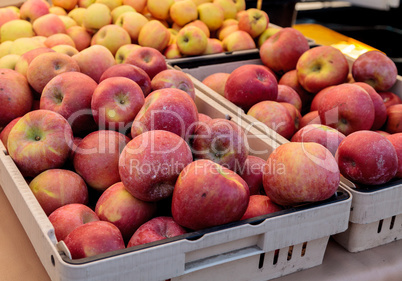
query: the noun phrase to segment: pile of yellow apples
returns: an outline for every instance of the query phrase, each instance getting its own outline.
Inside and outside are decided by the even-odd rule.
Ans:
[[[168,59],[258,48],[270,35],[279,29],[269,25],[269,18],[267,12],[256,8],[246,8],[245,0],[51,0],[27,0],[18,6],[9,6],[0,8],[0,68],[8,68],[13,69],[19,57],[27,51],[41,47],[48,47],[71,56],[93,45],[103,45],[115,56],[118,63],[123,63],[128,53],[139,46],[153,47],[159,51]]]

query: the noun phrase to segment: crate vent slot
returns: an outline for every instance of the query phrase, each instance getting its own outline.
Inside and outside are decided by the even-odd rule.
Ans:
[[[276,250],[275,250],[273,262],[273,265],[276,265],[278,261],[279,253],[280,250],[278,249]]]
[[[308,242],[307,241],[303,243],[301,251],[301,257],[305,256],[307,245]]]
[[[294,246],[292,245],[293,246],[289,246],[287,258],[287,261],[290,261],[292,257],[293,251]]]
[[[395,220],[396,216],[394,216],[396,215],[392,216],[389,229],[392,230],[394,226],[395,222]]]
[[[382,229],[383,220],[380,220],[378,226],[377,233],[380,233]]]
[[[262,253],[260,256],[258,268],[260,269],[263,268],[265,256],[265,253]]]

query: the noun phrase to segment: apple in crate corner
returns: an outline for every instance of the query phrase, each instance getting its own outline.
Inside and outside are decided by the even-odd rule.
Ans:
[[[293,135],[291,139],[292,142],[313,142],[318,143],[322,145],[328,149],[334,157],[340,143],[345,137],[345,135],[335,129],[325,125],[319,124],[307,124]]]
[[[80,72],[64,72],[54,77],[45,85],[40,98],[40,109],[45,109],[57,112],[69,121],[75,135],[90,132],[97,128],[91,112],[91,101],[93,93],[98,85],[92,78],[87,75]]]
[[[256,194],[257,195],[251,195],[250,197],[248,206],[241,220],[252,218],[259,216],[268,214],[280,211],[284,209],[283,207],[273,202],[268,196]]]
[[[79,226],[86,223],[93,221],[98,221],[100,220],[96,213],[89,207],[87,205],[79,203],[70,203],[62,206],[53,211],[48,217],[54,228],[56,237],[58,241],[64,240],[70,232]]]
[[[83,177],[88,186],[98,191],[102,192],[115,183],[120,181],[119,168],[119,155],[130,139],[123,134],[115,131],[107,130],[98,130],[86,135],[79,143],[74,152],[73,165],[76,172]]]
[[[119,228],[125,241],[129,241],[129,240],[137,229],[144,223],[151,219],[155,214],[158,206],[152,202],[147,202],[137,199],[128,192],[122,182],[117,182],[104,191],[96,202],[95,211],[99,218],[102,220],[111,222]]]
[[[229,78],[230,73],[218,72],[219,73],[214,73],[209,75],[202,80],[203,85],[204,84],[219,94],[224,97],[224,91],[227,79]]]
[[[88,189],[84,180],[76,173],[72,171],[64,169],[49,169],[40,173],[40,174],[33,178],[29,185],[32,192],[45,212],[48,216],[55,210],[60,207],[67,204],[73,203],[88,204]]]
[[[336,191],[340,182],[340,174],[337,162],[329,150],[320,144],[311,142],[304,143],[298,142],[290,142],[281,145],[270,154],[264,167],[263,182],[265,193],[274,203],[284,206],[288,206],[297,205],[301,203],[322,201],[331,197]]]
[[[299,30],[289,27],[281,29],[263,43],[259,51],[262,63],[277,73],[281,75],[296,68],[297,63],[301,55],[305,52],[310,49],[308,41],[304,35]]]
[[[235,69],[230,75],[226,82],[224,92],[227,99],[246,111],[250,109],[252,106],[261,101],[268,100],[276,100],[278,93],[278,84],[276,78],[267,67],[260,65],[245,64]]]
[[[345,135],[348,135],[353,132],[360,130],[369,130],[373,126],[375,115],[375,111],[372,99],[368,93],[361,87],[355,84],[345,83],[330,88],[326,94],[321,97],[319,104],[318,111],[320,118],[322,124],[332,127],[336,129]]]
[[[65,54],[54,52],[48,52],[37,55],[31,62],[28,67],[27,72],[27,79],[32,88],[37,92],[41,93],[46,85],[51,79],[60,74],[66,72],[72,72],[70,71],[80,72],[80,67],[78,63],[71,57]]]
[[[160,72],[152,78],[151,84],[152,90],[156,90],[166,88],[176,88],[184,91],[189,94],[189,96],[195,101],[195,88],[193,83],[191,79],[187,74],[182,71],[173,69],[167,69]]]
[[[195,103],[187,93],[179,89],[173,88],[164,88],[152,92],[146,98],[143,106],[135,118],[131,128],[131,136],[133,138],[146,131],[155,130],[164,130],[175,133],[186,140],[193,134],[198,120],[198,110]]]
[[[106,253],[117,250],[125,249],[124,241],[121,232],[116,226],[109,222],[105,221],[94,221],[82,225],[76,228],[68,234],[64,241],[71,254],[72,259],[77,259],[94,256],[100,254]]]
[[[100,82],[94,90],[92,97],[91,104],[92,113],[93,117],[100,128],[104,128],[112,130],[116,130],[124,134],[130,131],[131,123],[143,105],[144,103],[144,95],[139,85],[130,79],[125,77],[111,77]]]
[[[146,222],[139,227],[132,236],[127,244],[127,248],[148,243],[165,239],[185,234],[187,231],[175,221],[172,217],[164,216],[160,216],[152,219]]]
[[[128,54],[126,58],[125,63],[132,64],[139,67],[145,71],[149,76],[151,80],[155,75],[163,70],[167,70],[167,65],[164,56],[157,50],[153,48],[147,47],[140,47],[142,48],[137,48]]]
[[[4,145],[4,146],[7,150],[7,144],[8,136],[12,128],[18,121],[21,117],[17,117],[11,121],[2,129],[1,130],[0,135],[0,139]]]
[[[219,164],[231,170],[236,172],[242,168],[248,156],[249,149],[246,135],[242,128],[236,123],[227,119],[215,118],[208,121],[204,124],[199,124],[199,125],[193,135],[191,136],[190,145],[195,159],[207,159]]]
[[[394,104],[396,105],[389,106],[386,111],[387,113],[387,119],[385,125],[385,131],[392,134],[397,133],[401,133],[402,131],[402,121],[401,123],[402,117],[402,104]]]
[[[398,168],[398,160],[396,150],[390,141],[384,136],[373,131],[365,130],[361,130],[346,136],[339,146],[335,156],[338,163],[341,174],[346,178],[357,184],[372,185],[376,185],[385,183],[391,180],[396,175]]]
[[[402,99],[397,95],[394,92],[388,91],[381,92],[383,91],[377,93],[381,96],[386,107],[387,108],[392,105],[397,104],[402,104]]]
[[[202,159],[193,162],[184,168],[177,180],[173,193],[172,200],[172,215],[175,221],[182,226],[194,230],[198,230],[220,225],[240,220],[247,208],[249,200],[249,189],[245,181],[236,173],[210,160]]]
[[[305,51],[300,57],[296,66],[298,81],[308,92],[317,93],[324,88],[333,85],[337,85],[345,82],[349,73],[349,66],[345,55],[339,50],[331,46],[318,46]]]
[[[148,75],[144,70],[137,66],[131,64],[121,63],[112,66],[105,70],[105,71],[100,78],[99,83],[108,78],[115,77],[125,77],[130,79],[137,83],[140,87],[145,97],[152,91],[151,80]]]
[[[396,151],[398,159],[398,170],[396,176],[398,178],[402,178],[402,133],[394,133],[396,134],[391,134],[386,136],[386,137],[393,145]]]
[[[183,138],[171,132],[163,130],[152,130],[141,134],[131,140],[123,150],[119,159],[119,171],[121,179],[127,191],[135,197],[141,200],[149,202],[156,202],[171,196],[177,179],[180,173],[187,165],[193,161],[193,156],[190,148]]]
[[[9,134],[7,144],[9,154],[16,164],[24,177],[34,177],[48,169],[55,168],[59,168],[64,165],[68,158],[73,141],[73,133],[70,125],[64,117],[57,113],[52,111],[39,109],[27,113],[14,125]]]
[[[383,53],[379,51],[374,50],[362,54],[353,62],[351,71],[353,78],[356,82],[364,82],[369,84],[377,91],[386,91],[390,89],[395,83],[397,79],[397,68],[395,64],[388,56]]]
[[[26,78],[21,74],[14,70],[8,69],[1,69],[0,72],[0,128],[4,127],[10,122],[16,118],[22,116],[30,111],[32,107],[34,98],[28,82]]]

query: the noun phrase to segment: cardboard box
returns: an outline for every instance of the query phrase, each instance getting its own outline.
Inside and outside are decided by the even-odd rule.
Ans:
[[[191,233],[94,257],[76,260],[68,259],[68,251],[63,242],[57,243],[53,227],[16,166],[5,150],[4,146],[0,145],[0,184],[13,207],[41,261],[52,280],[153,280],[204,280],[208,279],[231,280],[267,280],[321,264],[330,235],[345,231],[348,225],[349,211],[352,199],[349,192],[340,187],[336,193],[328,200],[312,204],[306,204],[272,214]],[[196,102],[199,112],[207,114],[215,118],[228,118],[245,128],[244,121],[218,104],[197,89],[196,94]],[[266,159],[279,144],[253,128],[246,130],[251,151]]]
[[[351,217],[347,231],[333,236],[335,240],[350,252],[356,252],[368,249],[388,243],[402,238],[402,181],[395,181],[379,186],[364,190],[357,188],[356,185],[342,177],[342,181],[345,187],[352,195]],[[190,75],[196,88],[213,99],[218,103],[244,120],[251,127],[256,129],[281,144],[289,141],[284,138],[265,125],[254,118],[248,115],[238,107],[205,85],[201,82],[207,75],[218,72],[224,72],[231,73],[235,68],[245,64],[263,64],[256,54],[249,54],[249,57],[243,61],[229,61],[225,63],[205,66],[199,66],[187,68],[182,68],[176,65],[170,67],[182,70]],[[396,83],[390,90],[398,95],[402,98],[402,77],[398,75]],[[346,55],[350,68],[354,59]]]

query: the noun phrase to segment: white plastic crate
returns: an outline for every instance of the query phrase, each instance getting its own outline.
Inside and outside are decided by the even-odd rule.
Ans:
[[[347,231],[334,235],[334,239],[346,249],[351,252],[356,252],[361,251],[385,244],[397,240],[402,239],[402,181],[393,182],[388,184],[384,187],[378,188],[373,187],[373,190],[359,191],[354,184],[342,177],[343,182],[341,186],[347,189],[352,195],[352,204],[349,225]],[[238,107],[205,85],[201,82],[203,78],[212,73],[221,72],[225,72],[229,73],[239,66],[251,63],[262,64],[261,59],[255,58],[257,54],[249,54],[254,57],[243,61],[228,62],[223,64],[203,66],[191,68],[184,68],[173,66],[189,74],[197,88],[223,106],[228,110],[235,113],[241,117],[249,126],[258,130],[262,133],[282,144],[289,141],[268,127],[254,118],[246,114]],[[398,95],[402,98],[402,77],[398,75],[397,81],[390,91]],[[350,66],[352,65],[354,59],[346,55]]]
[[[152,280],[203,280],[207,279],[232,280],[267,280],[321,264],[330,235],[346,231],[351,201],[350,193],[342,188],[330,199],[323,202],[299,206],[273,214],[187,234],[152,243],[78,260],[69,259],[64,243],[57,243],[52,225],[45,214],[16,166],[5,150],[4,146],[0,143],[0,183],[41,261],[52,280]],[[196,103],[200,113],[204,113],[216,118],[229,118],[244,127],[248,124],[197,90],[196,95]],[[265,159],[279,145],[254,128],[250,128],[247,132],[250,149]]]

